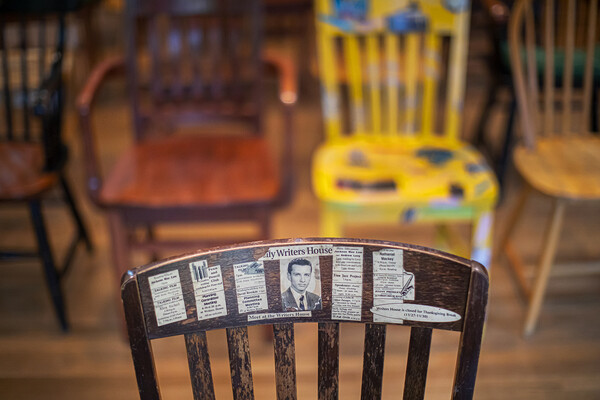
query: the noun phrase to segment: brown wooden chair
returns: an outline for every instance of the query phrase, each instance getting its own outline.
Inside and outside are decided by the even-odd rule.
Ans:
[[[93,201],[108,213],[115,268],[120,276],[130,265],[129,257],[133,249],[155,252],[206,245],[200,240],[159,240],[151,229],[158,224],[225,221],[253,221],[259,225],[258,239],[269,238],[270,212],[289,201],[291,182],[291,108],[296,99],[294,64],[271,54],[261,54],[261,11],[258,2],[212,1],[155,1],[149,2],[130,0],[126,7],[126,57],[106,60],[93,71],[77,102],[86,157],[87,188]],[[100,159],[92,126],[92,105],[101,86],[111,74],[126,72],[135,139],[133,145],[123,153],[105,176],[101,176]],[[273,154],[263,132],[264,87],[262,77],[265,69],[275,69],[278,73],[285,125],[282,129],[281,163]],[[147,230],[147,237],[136,237],[136,230]]]
[[[501,246],[516,274],[517,281],[529,301],[524,329],[525,336],[533,333],[537,322],[549,277],[552,270],[566,206],[600,200],[600,138],[596,135],[590,135],[586,129],[590,113],[599,111],[591,108],[594,70],[599,68],[593,57],[598,45],[597,19],[598,15],[598,0],[585,1],[569,0],[565,2],[518,0],[513,9],[509,29],[510,57],[523,132],[523,143],[516,148],[514,154],[515,165],[524,182],[519,201],[511,217]],[[532,284],[526,279],[526,267],[509,240],[517,222],[522,219],[522,210],[529,195],[533,190],[550,197],[553,204],[551,221],[545,233],[542,252]],[[567,265],[562,269],[556,266],[554,272],[568,275],[597,271],[597,265]],[[538,76],[536,45],[538,38],[545,54],[543,76]],[[555,74],[555,62],[563,64],[564,72],[560,81]],[[583,80],[582,90],[573,89],[575,76],[581,76]],[[584,59],[577,60],[576,45],[585,49]],[[540,13],[533,13],[534,9],[541,9]],[[535,34],[542,31],[542,38]],[[536,31],[536,25],[544,28]],[[580,65],[579,71],[573,65]]]
[[[0,137],[0,203],[28,203],[38,245],[38,252],[6,251],[0,252],[0,258],[40,256],[43,262],[47,283],[62,330],[68,330],[68,324],[60,280],[70,266],[78,244],[83,241],[91,251],[92,245],[73,197],[64,170],[68,158],[67,149],[61,137],[64,96],[64,87],[61,76],[65,37],[64,14],[43,8],[37,12],[27,8],[28,4],[7,1],[0,4],[0,43],[2,102]],[[63,262],[57,267],[49,241],[41,207],[43,198],[57,187],[61,188],[74,220],[76,230]]]
[[[473,396],[488,294],[488,273],[479,263],[427,248],[390,242],[350,239],[316,239],[279,240],[249,243],[197,252],[148,265],[128,272],[123,276],[122,295],[140,396],[144,399],[159,399],[160,395],[152,351],[152,341],[184,334],[194,399],[214,399],[213,383],[205,331],[226,328],[233,394],[235,399],[253,399],[253,385],[247,326],[273,324],[276,390],[278,399],[296,399],[296,370],[294,336],[294,324],[306,322],[318,323],[318,390],[320,399],[336,399],[338,394],[340,322],[363,323],[365,327],[362,390],[362,399],[376,399],[381,397],[387,324],[399,324],[411,328],[403,399],[420,399],[424,396],[432,332],[438,329],[461,332],[451,398],[468,400]],[[289,274],[308,273],[304,288],[280,277]],[[296,301],[286,299],[287,293],[299,286],[308,300],[304,305],[301,295]]]

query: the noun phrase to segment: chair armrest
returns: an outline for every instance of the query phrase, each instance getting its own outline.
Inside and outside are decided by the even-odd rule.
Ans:
[[[268,68],[275,71],[277,75],[279,83],[279,99],[285,105],[284,110],[284,129],[285,134],[280,165],[280,169],[282,172],[282,184],[277,201],[278,206],[286,205],[291,200],[294,176],[293,171],[293,131],[292,110],[297,100],[297,73],[296,68],[292,60],[272,50],[265,50],[262,54],[262,62]]]
[[[106,79],[111,75],[124,72],[125,62],[123,57],[111,57],[97,65],[92,71],[83,88],[77,97],[76,102],[76,106],[79,118],[84,150],[86,176],[88,193],[93,202],[99,205],[99,194],[102,183],[102,179],[100,175],[100,166],[98,156],[96,149],[91,120],[91,111],[93,103],[99,90]]]
[[[507,25],[510,15],[510,7],[502,0],[482,0],[483,6],[492,20],[496,25]]]
[[[281,102],[288,105],[292,105],[296,103],[297,99],[297,74],[296,67],[292,60],[272,50],[265,50],[261,56],[262,61],[267,68],[276,71],[278,77],[279,89],[279,97]]]

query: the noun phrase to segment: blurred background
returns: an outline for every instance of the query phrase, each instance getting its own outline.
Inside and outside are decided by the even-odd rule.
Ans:
[[[119,291],[111,253],[110,235],[105,212],[91,202],[86,191],[85,158],[75,101],[96,63],[125,52],[124,6],[120,0],[106,0],[74,5],[66,15],[62,79],[65,86],[62,137],[70,152],[65,172],[95,248],[89,253],[82,245],[75,251],[70,269],[61,281],[71,330],[62,333],[50,300],[40,259],[2,259],[0,286],[0,399],[131,399],[138,395],[128,344],[124,336],[117,302]],[[499,59],[501,41],[506,39],[506,17],[511,5],[488,1],[473,1],[471,16],[461,139],[479,148],[499,175],[501,191],[495,218],[489,309],[475,394],[478,399],[600,399],[600,275],[550,279],[535,334],[526,338],[521,335],[526,306],[497,243],[523,183],[508,157],[502,161],[506,128],[515,107],[507,62]],[[319,237],[319,203],[311,187],[311,162],[318,145],[324,141],[324,125],[317,67],[313,6],[310,1],[269,1],[263,5],[266,48],[285,54],[297,68],[298,92],[292,115],[293,147],[293,193],[289,203],[272,213],[270,238]],[[133,124],[125,76],[118,76],[108,82],[97,95],[92,121],[96,132],[101,136],[100,161],[109,166],[133,141]],[[590,202],[566,209],[563,228],[557,247],[557,260],[600,260],[600,205]],[[164,398],[192,398],[182,337],[157,341],[154,348]],[[537,261],[552,206],[545,195],[533,194],[525,206],[526,221],[513,234],[513,244],[532,264]],[[363,328],[347,324],[341,328],[340,398],[358,398],[362,364]],[[451,386],[457,336],[445,334],[434,335],[426,398],[447,398]],[[49,240],[57,260],[66,257],[75,228],[58,186],[44,196],[43,207]],[[0,208],[0,248],[36,249],[36,240],[26,205],[4,201]],[[297,327],[296,338],[297,353],[298,397],[316,399],[316,325],[306,324]],[[435,247],[435,228],[430,225],[371,226],[366,224],[349,228],[344,236],[397,241]],[[272,343],[258,327],[249,330],[256,398],[275,397]],[[160,226],[154,234],[158,236],[208,237],[226,240],[232,235],[253,237],[257,228],[247,222]],[[263,131],[274,152],[281,151],[281,131],[286,127],[275,76],[265,74]],[[404,375],[407,332],[394,328],[388,332],[383,398],[395,398],[400,389],[394,376]],[[217,396],[231,397],[225,333],[211,331],[209,338]],[[145,253],[133,252],[131,268],[152,261]],[[520,140],[521,125],[513,123],[515,144]],[[4,34],[7,41],[17,36],[17,28]],[[470,227],[458,224],[458,231],[469,236]],[[156,255],[165,258],[178,252],[163,251]]]

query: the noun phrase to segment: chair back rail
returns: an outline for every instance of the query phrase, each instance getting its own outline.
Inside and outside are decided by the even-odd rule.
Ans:
[[[456,139],[460,129],[465,83],[469,12],[468,8],[460,7],[456,9],[445,6],[445,2],[413,2],[408,6],[403,2],[390,2],[368,11],[347,9],[329,0],[318,0],[315,7],[316,15],[319,72],[322,84],[322,99],[327,138],[337,138],[350,134],[367,134],[382,137],[392,137],[403,135],[443,136],[451,140]]]
[[[423,398],[433,329],[461,332],[452,395],[456,399],[472,398],[479,355],[487,298],[488,276],[482,265],[430,249],[390,242],[344,239],[295,239],[252,243],[209,250],[173,258],[130,271],[123,277],[122,294],[140,394],[143,399],[160,398],[150,341],[184,334],[194,398],[215,398],[205,331],[226,328],[233,394],[235,399],[252,399],[254,395],[247,326],[273,324],[274,339],[276,392],[279,399],[297,398],[294,332],[294,323],[318,322],[318,393],[320,399],[335,399],[339,392],[339,322],[352,322],[365,324],[365,333],[361,398],[365,399],[382,398],[386,324],[399,324],[411,327],[404,393],[404,399]],[[284,306],[289,268],[300,258],[309,261],[313,287],[306,289],[307,309]],[[320,298],[311,304],[311,295]]]
[[[261,40],[261,18],[259,4],[255,1],[246,2],[206,0],[183,2],[154,1],[150,2],[132,0],[128,2],[127,15],[128,21],[127,36],[128,56],[127,65],[137,138],[143,137],[159,117],[173,125],[201,122],[207,119],[226,120],[237,118],[250,125],[256,132],[260,127],[259,117],[261,69],[259,47]],[[150,100],[143,103],[142,98]]]
[[[589,121],[591,110],[592,96],[598,84],[594,79],[596,72],[595,52],[600,34],[597,30],[598,8],[598,0],[569,0],[562,2],[551,0],[536,1],[530,0],[520,0],[515,3],[509,26],[510,55],[514,76],[516,94],[519,100],[520,113],[524,131],[525,145],[534,148],[536,135],[551,136],[558,132],[565,134],[583,133],[587,132],[587,124],[583,121]],[[561,111],[559,121],[555,112],[557,108]],[[583,117],[574,117],[574,113]],[[540,100],[541,93],[545,99]]]

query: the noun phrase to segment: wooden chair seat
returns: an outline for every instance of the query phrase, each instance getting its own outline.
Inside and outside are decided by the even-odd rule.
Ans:
[[[268,162],[273,159],[269,152],[268,146],[264,139],[248,137],[234,137],[174,136],[166,138],[147,140],[129,149],[121,156],[111,174],[107,178],[100,194],[100,201],[107,205],[129,205],[158,207],[181,206],[221,206],[229,204],[267,202],[275,198],[279,190],[279,179],[275,162]]]
[[[566,137],[562,137],[539,139],[535,149],[531,150],[522,145],[515,150],[514,158],[516,167],[525,180],[535,189],[545,194],[555,197],[569,199],[600,199],[600,138],[588,136],[582,137]]]
[[[6,201],[17,200],[21,200],[37,196],[54,186],[57,182],[58,176],[56,172],[44,172],[45,157],[43,149],[39,144],[19,142],[6,142],[0,144],[0,200]]]
[[[313,180],[317,196],[324,201],[339,203],[379,204],[383,203],[402,204],[408,203],[421,204],[429,204],[435,202],[452,204],[477,203],[493,200],[496,194],[496,187],[494,175],[481,155],[470,146],[459,141],[446,142],[438,140],[426,141],[408,137],[403,137],[392,140],[359,140],[355,138],[340,142],[326,143],[319,148],[314,159],[313,170]]]

